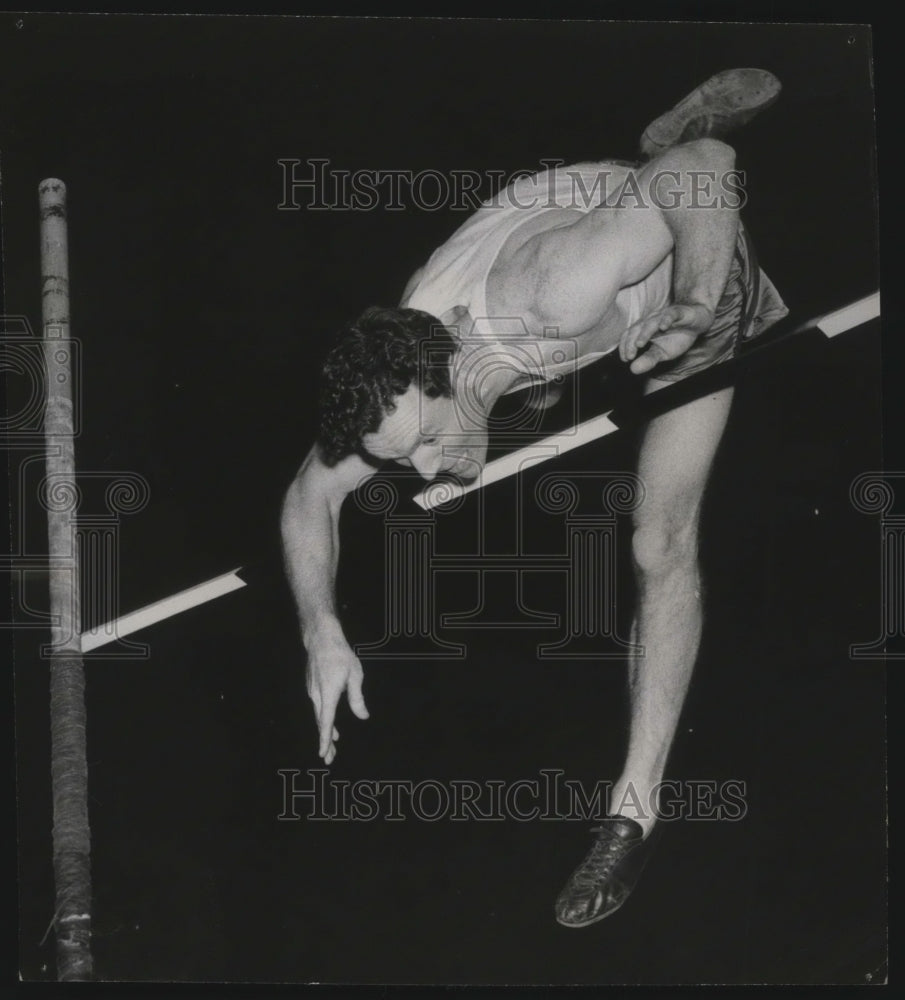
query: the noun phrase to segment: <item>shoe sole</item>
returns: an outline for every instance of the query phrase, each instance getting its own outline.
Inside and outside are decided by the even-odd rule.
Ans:
[[[743,124],[760,111],[768,107],[778,99],[782,88],[780,81],[768,71],[750,68],[729,70],[716,74],[685,97],[672,109],[652,122],[642,135],[640,146],[642,152],[651,156],[685,139],[695,138],[699,135],[686,135],[692,126],[704,119],[708,121],[697,130],[701,132],[720,130],[724,132]]]
[[[615,914],[627,901],[627,897],[616,906],[605,912],[589,919],[578,923],[574,922],[565,922],[557,915],[555,915],[556,922],[562,926],[571,929],[580,929],[601,921]]]

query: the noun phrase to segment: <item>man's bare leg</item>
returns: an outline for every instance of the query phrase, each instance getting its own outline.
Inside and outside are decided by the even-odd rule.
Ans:
[[[613,914],[628,898],[644,864],[643,840],[655,824],[655,787],[662,777],[692,674],[702,630],[701,585],[697,554],[698,525],[705,487],[730,408],[733,389],[728,388],[653,419],[646,429],[639,455],[639,473],[647,493],[636,515],[633,546],[640,601],[633,629],[634,639],[644,646],[644,655],[632,659],[629,670],[631,715],[627,757],[623,773],[610,794],[610,813],[622,817],[604,821],[589,853],[570,877],[555,903],[556,920],[567,927],[581,928]],[[648,392],[666,384],[650,378]]]
[[[695,663],[702,630],[701,582],[697,553],[698,530],[702,500],[712,464],[731,407],[732,388],[695,401],[652,420],[645,433],[639,455],[639,474],[645,489],[645,499],[636,513],[633,550],[638,588],[638,607],[632,636],[644,649],[643,655],[633,657],[629,665],[630,729],[625,767],[611,794],[610,811],[637,820],[646,836],[655,822],[656,786],[661,781]],[[648,391],[664,385],[651,378]]]
[[[639,471],[647,496],[636,516],[633,543],[639,604],[633,628],[633,641],[642,645],[645,655],[632,658],[628,667],[631,716],[628,751],[624,769],[611,794],[610,811],[637,820],[646,836],[654,824],[655,788],[662,777],[699,648],[702,625],[701,588],[697,549],[701,502],[717,448],[731,407],[732,389],[727,389],[654,419],[646,430],[639,454]],[[774,102],[782,90],[779,80],[766,70],[733,68],[713,76],[645,129],[641,142],[642,154],[650,156],[676,143],[704,135],[721,135],[743,124]],[[669,384],[650,377],[645,391],[650,392]]]
[[[614,913],[627,899],[645,862],[643,843],[656,822],[657,794],[695,665],[702,629],[701,584],[697,550],[701,507],[713,460],[728,418],[732,397],[731,387],[652,419],[645,432],[639,455],[639,473],[647,494],[635,517],[633,549],[638,590],[638,609],[631,633],[644,650],[629,663],[630,725],[627,755],[622,774],[612,790],[609,803],[610,816],[593,831],[598,835],[590,851],[568,880],[554,905],[557,922],[572,928],[585,927]],[[639,148],[646,159],[675,144],[695,138],[724,135],[773,103],[782,88],[778,80],[767,71],[751,69],[727,70],[712,77],[645,129]],[[649,378],[645,391],[655,391],[668,383]]]

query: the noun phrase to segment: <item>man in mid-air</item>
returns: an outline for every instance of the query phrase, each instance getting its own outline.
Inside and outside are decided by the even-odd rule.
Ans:
[[[650,392],[724,360],[788,312],[773,285],[760,269],[738,212],[741,203],[733,150],[719,138],[777,99],[781,85],[764,70],[728,70],[710,79],[646,129],[641,140],[642,162],[585,163],[519,179],[480,208],[412,277],[397,308],[371,308],[340,333],[323,367],[319,436],[286,494],[282,519],[285,559],[308,657],[307,684],[319,728],[319,755],[330,765],[336,754],[335,710],[343,693],[357,718],[369,717],[362,692],[363,669],[342,632],[334,601],[342,500],[387,461],[411,466],[428,481],[443,472],[468,480],[479,475],[486,458],[489,414],[502,395],[541,382],[555,390],[559,377],[616,350]],[[634,514],[632,550],[639,593],[632,638],[643,651],[629,662],[630,721],[624,770],[611,790],[608,817],[596,828],[594,844],[555,902],[556,919],[565,926],[582,927],[608,916],[624,902],[635,883],[656,818],[656,798],[698,651],[702,622],[697,536],[703,493],[731,405],[731,387],[658,415],[645,428],[637,462],[645,498]]]

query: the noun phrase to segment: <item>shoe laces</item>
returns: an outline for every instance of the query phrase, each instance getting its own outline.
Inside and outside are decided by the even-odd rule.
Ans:
[[[624,840],[605,827],[594,827],[590,832],[598,834],[597,839],[586,857],[573,874],[571,881],[575,888],[592,888],[607,876],[624,855],[627,846]]]

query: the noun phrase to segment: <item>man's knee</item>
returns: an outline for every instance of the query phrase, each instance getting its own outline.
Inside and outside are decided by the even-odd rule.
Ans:
[[[671,574],[676,571],[693,570],[697,563],[697,526],[694,520],[683,521],[668,518],[646,521],[636,524],[632,539],[633,558],[637,572],[642,577],[651,579]]]

